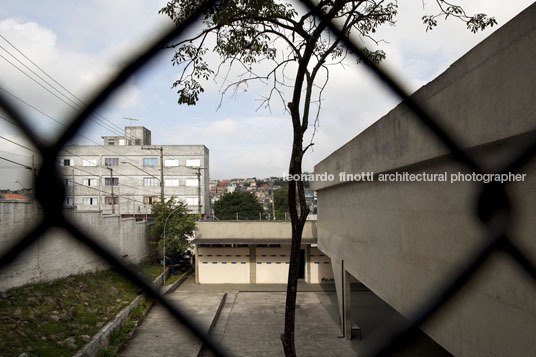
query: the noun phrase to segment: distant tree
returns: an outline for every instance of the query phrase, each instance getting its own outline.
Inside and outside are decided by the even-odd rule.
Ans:
[[[272,185],[276,186],[287,187],[288,187],[288,181],[284,180],[281,178],[277,178],[273,180]]]
[[[152,210],[154,217],[154,222],[151,226],[151,232],[156,239],[156,248],[161,251],[164,245],[164,225],[165,227],[165,236],[166,256],[172,259],[176,256],[184,252],[190,248],[190,244],[187,239],[192,237],[195,229],[195,215],[190,214],[186,204],[172,197],[164,203],[159,202],[152,204]]]
[[[289,212],[288,205],[288,188],[284,187],[286,188],[281,188],[275,191],[274,194],[274,201],[275,215],[277,220],[283,220],[287,218],[288,210]]]
[[[233,220],[237,219],[237,212],[239,220],[259,220],[259,213],[263,213],[263,208],[252,193],[247,192],[236,191],[232,193],[227,193],[224,195],[217,201],[213,205],[215,218],[222,220]]]
[[[257,187],[260,187],[265,184],[268,184],[268,181],[264,180],[257,180],[256,183]]]

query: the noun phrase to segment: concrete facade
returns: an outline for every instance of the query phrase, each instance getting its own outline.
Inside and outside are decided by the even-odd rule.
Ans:
[[[198,213],[199,201],[201,202],[201,214],[210,214],[209,187],[209,149],[203,145],[151,145],[151,132],[143,127],[125,127],[125,136],[117,137],[103,137],[105,145],[71,145],[64,148],[59,162],[66,186],[66,206],[75,206],[81,210],[101,211],[106,214],[112,214],[112,186],[117,201],[114,207],[115,214],[128,215],[143,215],[151,212],[151,204],[160,199],[161,193],[160,180],[161,160],[159,147],[163,150],[164,189],[166,200],[173,196],[187,203],[191,213]]]
[[[331,257],[335,273],[340,306],[344,299],[343,281],[350,273],[403,315],[409,316],[435,293],[442,282],[460,267],[486,236],[482,226],[475,214],[476,199],[483,185],[473,182],[363,182],[340,182],[339,172],[353,173],[374,172],[377,178],[382,173],[445,173],[449,174],[470,173],[449,155],[444,146],[401,104],[380,120],[314,167],[316,173],[332,173],[336,179],[332,182],[315,182],[314,187],[318,192],[318,247]],[[527,144],[527,138],[534,138],[536,103],[536,8],[534,4],[469,52],[436,79],[416,92],[413,97],[431,111],[439,122],[458,138],[465,149],[488,167],[500,167]],[[536,329],[536,285],[508,256],[495,254],[463,289],[461,294],[446,305],[436,317],[421,327],[425,332],[455,356],[519,356],[532,354],[536,348],[534,333]],[[514,206],[514,220],[511,237],[531,259],[536,260],[536,244],[533,237],[536,227],[536,166],[533,162],[523,168],[521,174],[526,174],[524,182],[509,183],[508,192]],[[349,311],[341,311],[343,320]]]
[[[48,231],[6,268],[0,270],[0,290],[36,282],[48,281],[75,274],[79,274],[107,268],[109,266],[88,248],[63,230],[54,228]],[[66,210],[65,214],[89,232],[117,255],[127,262],[136,264],[146,260],[152,253],[149,243],[149,231],[146,221],[136,222],[134,218],[122,219],[117,215],[103,216],[101,212],[91,211],[82,212],[71,208]],[[13,202],[5,201],[0,203],[0,250],[4,251],[31,229],[33,223],[39,221],[42,216],[40,209],[33,202]]]
[[[196,228],[196,237],[193,242],[196,247],[196,278],[198,283],[205,284],[286,284],[288,280],[288,271],[290,260],[290,252],[291,230],[290,222],[270,221],[220,221],[218,222],[198,222]],[[307,222],[303,234],[301,250],[302,268],[304,282],[315,284],[333,281],[330,259],[316,247],[316,229],[315,222]]]

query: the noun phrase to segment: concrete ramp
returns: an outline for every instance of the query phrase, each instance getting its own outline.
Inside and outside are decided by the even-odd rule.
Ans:
[[[161,305],[157,304],[150,311],[141,325],[136,328],[134,336],[128,343],[125,349],[121,351],[120,356],[136,357],[197,356],[201,348],[201,342],[192,335],[188,329],[181,324]],[[176,291],[167,296],[189,316],[196,319],[201,325],[203,330],[207,331],[215,316],[224,293],[204,292],[193,292]]]

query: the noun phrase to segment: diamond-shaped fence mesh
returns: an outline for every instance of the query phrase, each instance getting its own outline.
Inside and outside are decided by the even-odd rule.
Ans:
[[[133,74],[170,42],[197,21],[217,0],[208,0],[202,2],[182,23],[170,29],[159,39],[147,47],[146,51],[136,57],[98,93],[93,98],[77,116],[73,118],[70,125],[53,145],[45,145],[34,131],[29,127],[20,113],[4,95],[0,92],[0,105],[6,114],[13,120],[42,155],[42,162],[35,184],[36,198],[42,207],[44,218],[32,231],[21,238],[0,257],[0,268],[6,267],[48,230],[54,227],[60,227],[71,233],[74,238],[86,245],[139,287],[149,296],[160,302],[175,318],[189,329],[209,349],[217,356],[228,356],[226,349],[215,342],[203,332],[195,320],[186,314],[163,295],[146,283],[143,278],[123,263],[121,259],[104,247],[93,237],[63,215],[62,210],[65,194],[65,190],[58,170],[57,159],[61,149],[78,131],[87,118],[119,87]],[[475,214],[475,219],[481,219],[486,225],[484,233],[488,238],[472,257],[468,259],[459,272],[444,281],[443,286],[435,296],[418,308],[417,313],[409,317],[409,322],[402,326],[386,326],[381,338],[365,346],[366,355],[383,355],[391,353],[396,345],[434,314],[464,287],[464,285],[495,251],[501,251],[509,255],[532,279],[536,279],[536,271],[534,263],[512,242],[510,235],[512,231],[510,208],[512,204],[509,200],[505,190],[506,183],[495,183],[484,183]],[[329,23],[328,28],[334,35],[339,37],[344,45],[359,58],[362,63],[401,100],[430,131],[435,138],[446,146],[452,157],[476,173],[480,173],[484,171],[480,164],[470,155],[462,149],[455,136],[444,128],[417,102],[405,91],[397,80],[370,61],[357,44],[340,32],[335,23]],[[536,139],[533,135],[531,143],[512,160],[504,163],[497,173],[516,172],[532,160],[536,152]],[[311,0],[300,0],[320,20],[324,15]]]

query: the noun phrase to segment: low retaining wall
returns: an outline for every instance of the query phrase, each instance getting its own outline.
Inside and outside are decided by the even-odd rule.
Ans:
[[[102,346],[108,345],[112,334],[122,328],[132,310],[138,306],[144,295],[139,295],[133,300],[131,304],[119,312],[114,319],[107,324],[95,335],[91,339],[83,348],[74,355],[74,357],[94,357],[99,355],[99,352]],[[169,275],[169,268],[154,280],[151,285],[156,289],[163,285],[167,276]]]
[[[102,259],[64,230],[59,228],[54,228],[49,230],[28,248],[12,263],[6,268],[0,270],[0,290],[43,281],[49,281],[71,275],[85,273],[107,268],[108,266]],[[65,214],[108,248],[127,263],[137,264],[147,259],[151,253],[148,226],[145,222],[136,222],[134,218],[122,219],[118,216],[103,216],[99,211],[83,212],[74,209],[66,209]],[[10,247],[33,228],[42,217],[41,209],[33,202],[0,201],[0,254]]]

